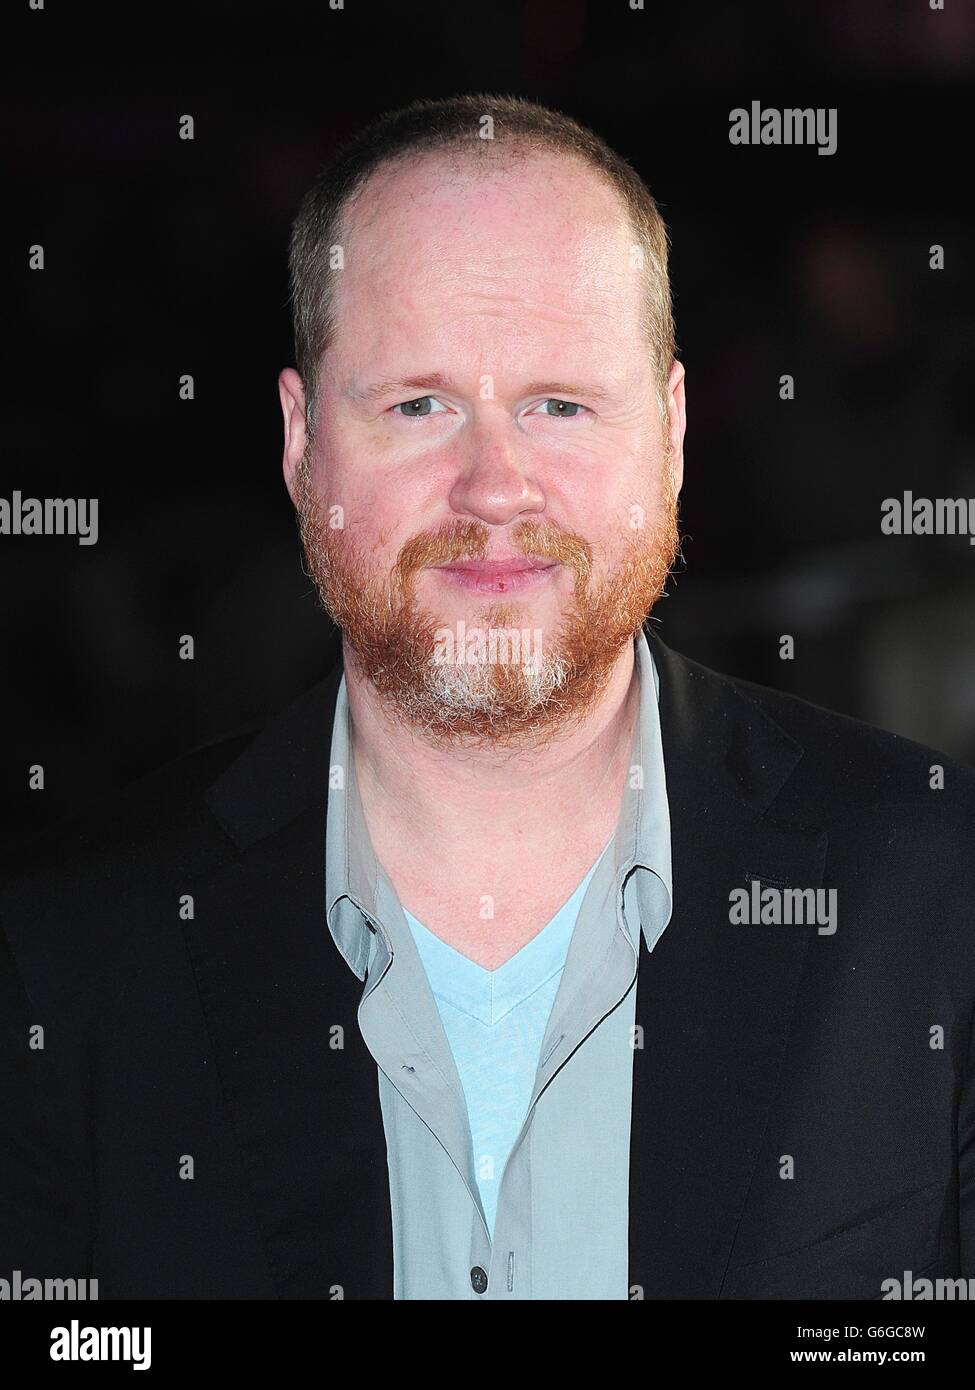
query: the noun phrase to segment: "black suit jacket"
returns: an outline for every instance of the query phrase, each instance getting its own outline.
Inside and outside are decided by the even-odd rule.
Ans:
[[[971,1037],[975,999],[975,774],[931,750],[797,700],[711,671],[671,651],[648,631],[660,678],[660,712],[673,841],[674,916],[651,956],[641,948],[633,1093],[629,1246],[631,1298],[880,1298],[885,1278],[975,1276],[975,1086]],[[362,985],[339,956],[324,924],[324,824],[331,725],[341,667],[265,727],[189,756],[134,788],[112,809],[19,851],[0,894],[3,1069],[0,1271],[40,1277],[98,1277],[100,1297],[391,1298],[392,1258],[387,1162],[375,1069],[355,1021]],[[836,888],[839,927],[730,925],[729,894],[755,877],[766,885]],[[930,789],[930,766],[944,765],[945,789]],[[26,1046],[36,1024],[44,1028],[44,1049]],[[330,1046],[335,1024],[344,1028],[344,1048]]]

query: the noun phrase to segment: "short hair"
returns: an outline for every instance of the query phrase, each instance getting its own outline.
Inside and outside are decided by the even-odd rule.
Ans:
[[[343,214],[374,172],[382,166],[418,159],[429,153],[465,149],[479,155],[486,144],[514,156],[551,151],[579,160],[599,174],[620,197],[632,227],[647,283],[643,327],[652,352],[661,407],[665,408],[667,383],[675,352],[673,314],[668,272],[668,235],[655,200],[634,168],[595,134],[569,116],[519,97],[478,93],[435,100],[421,99],[380,116],[342,145],[316,177],[303,198],[292,229],[289,248],[290,297],[293,317],[296,365],[304,385],[309,430],[313,432],[315,395],[323,357],[334,337],[336,325],[329,259],[332,247],[343,245]],[[480,132],[490,129],[492,139],[483,139]]]

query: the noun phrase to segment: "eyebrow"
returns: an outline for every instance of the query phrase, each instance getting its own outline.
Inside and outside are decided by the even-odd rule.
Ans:
[[[350,383],[346,392],[355,399],[365,401],[373,401],[395,392],[414,390],[428,390],[447,389],[448,379],[442,373],[431,373],[420,376],[400,379],[384,379],[366,386],[356,386]]]
[[[434,372],[415,377],[399,379],[386,379],[364,386],[349,385],[346,392],[354,399],[366,402],[375,401],[391,394],[415,390],[419,392],[450,389],[449,379],[442,373]],[[543,394],[573,396],[583,396],[602,401],[610,399],[610,393],[598,387],[547,380],[540,380],[528,384],[523,393],[527,395]]]

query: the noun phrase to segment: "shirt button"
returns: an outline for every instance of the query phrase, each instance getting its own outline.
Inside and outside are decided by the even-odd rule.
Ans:
[[[484,1293],[488,1285],[488,1278],[484,1269],[479,1266],[474,1266],[470,1272],[470,1279],[473,1290],[479,1294]]]

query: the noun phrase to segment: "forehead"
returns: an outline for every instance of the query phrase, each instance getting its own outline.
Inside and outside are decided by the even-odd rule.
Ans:
[[[343,232],[344,269],[336,280],[337,349],[350,333],[359,355],[370,341],[375,352],[404,335],[416,338],[435,333],[467,342],[472,329],[486,343],[533,325],[542,338],[561,328],[583,343],[608,333],[631,334],[640,315],[643,282],[634,251],[636,237],[620,196],[596,171],[579,160],[548,152],[530,154],[511,162],[493,153],[485,159],[440,152],[378,170],[347,210]]]

